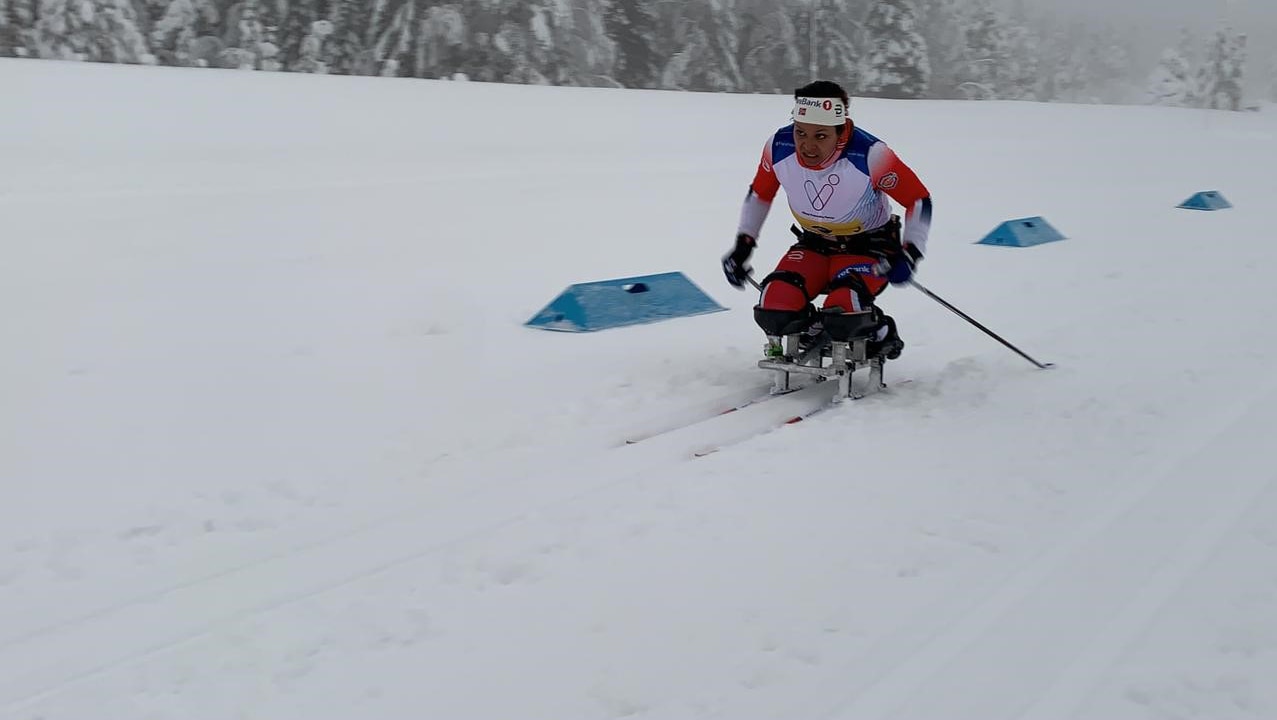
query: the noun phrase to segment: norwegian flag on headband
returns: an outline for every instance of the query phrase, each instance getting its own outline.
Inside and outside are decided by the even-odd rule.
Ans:
[[[802,118],[804,122],[813,124],[834,126],[841,125],[845,122],[847,116],[846,107],[841,99],[798,97],[795,101],[795,105],[792,115],[794,119]]]

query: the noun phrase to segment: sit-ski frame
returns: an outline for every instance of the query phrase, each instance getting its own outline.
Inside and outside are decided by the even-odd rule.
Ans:
[[[791,391],[791,373],[814,376],[819,381],[837,379],[838,391],[832,401],[839,403],[848,398],[855,400],[863,397],[869,392],[886,389],[883,373],[885,361],[880,355],[869,359],[867,352],[868,337],[855,337],[848,341],[834,341],[826,338],[804,352],[800,352],[798,333],[782,337],[768,336],[769,347],[783,347],[784,357],[768,357],[758,362],[759,368],[773,371],[773,395]],[[855,370],[868,368],[868,383],[858,390],[853,381]],[[825,358],[829,358],[829,364],[824,363]]]

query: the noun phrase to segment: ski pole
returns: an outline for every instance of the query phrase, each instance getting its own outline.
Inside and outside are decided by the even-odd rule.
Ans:
[[[1054,363],[1041,363],[1031,357],[951,304],[940,297],[915,280],[911,278],[907,282],[929,297],[1007,347],[1040,369],[1045,369],[1053,367]]]

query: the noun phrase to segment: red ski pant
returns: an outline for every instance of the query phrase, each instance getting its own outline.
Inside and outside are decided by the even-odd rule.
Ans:
[[[888,283],[886,278],[874,274],[872,269],[877,260],[871,256],[838,254],[826,255],[797,244],[787,252],[765,283],[760,302],[762,308],[772,310],[801,310],[818,295],[826,294],[823,309],[837,308],[847,312],[866,310],[873,299],[883,291]],[[860,284],[869,295],[864,297],[854,288]],[[840,273],[856,276],[851,279],[840,277]]]

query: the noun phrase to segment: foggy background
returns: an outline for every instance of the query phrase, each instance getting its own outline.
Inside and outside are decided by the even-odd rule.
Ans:
[[[0,56],[359,75],[726,92],[787,92],[815,77],[839,80],[855,95],[900,98],[1002,99],[1100,103],[1148,103],[1243,110],[1277,98],[1277,2],[1266,0],[472,0],[457,3],[431,0],[0,0]]]

